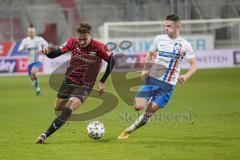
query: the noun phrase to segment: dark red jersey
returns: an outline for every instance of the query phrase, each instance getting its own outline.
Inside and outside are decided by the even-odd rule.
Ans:
[[[67,69],[66,73],[66,77],[74,83],[88,87],[93,87],[100,69],[102,61],[102,59],[108,62],[110,58],[111,54],[106,46],[102,43],[92,39],[90,44],[86,47],[84,48],[80,47],[79,40],[75,37],[73,37],[69,39],[60,47],[61,52],[64,53],[71,51],[71,57],[69,66]]]

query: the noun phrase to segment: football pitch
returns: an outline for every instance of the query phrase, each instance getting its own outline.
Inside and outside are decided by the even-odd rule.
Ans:
[[[215,159],[220,160],[235,160],[240,159],[240,72],[240,68],[222,69],[200,70],[185,84],[177,86],[174,95],[166,107],[157,113],[150,123],[134,132],[127,140],[118,140],[117,136],[136,119],[137,113],[130,108],[117,93],[109,78],[105,85],[106,91],[111,93],[116,96],[118,100],[117,107],[110,112],[100,117],[86,121],[72,121],[67,123],[59,130],[46,140],[46,144],[40,145],[34,143],[39,134],[45,131],[55,117],[54,109],[54,103],[56,95],[56,91],[51,88],[48,82],[50,76],[40,76],[40,84],[42,89],[42,93],[40,97],[35,96],[29,80],[27,76],[13,77],[0,77],[0,84],[0,160],[18,160],[22,159],[27,160],[66,160],[97,160],[101,159],[106,160],[124,160],[128,159],[145,160],[159,160],[163,159],[170,160],[186,159],[193,160],[211,160]],[[89,138],[86,132],[86,127],[89,122],[94,120],[98,120],[104,123],[106,132],[103,138],[99,140],[93,140]],[[82,113],[86,112],[97,107],[101,101],[95,98],[89,98],[83,106],[77,112]],[[125,83],[118,83],[118,87],[124,87]]]

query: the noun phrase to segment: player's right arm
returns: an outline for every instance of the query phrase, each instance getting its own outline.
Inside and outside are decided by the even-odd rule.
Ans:
[[[147,77],[149,76],[149,72],[151,65],[152,60],[153,58],[152,59],[154,52],[150,51],[149,51],[145,59],[144,64],[143,70],[141,74],[141,79],[143,82],[146,78]]]
[[[52,59],[58,57],[63,54],[60,49],[58,49],[50,50],[46,48],[42,50],[41,49],[40,54],[43,54],[47,56],[47,57]]]
[[[21,52],[27,49],[27,45],[25,39],[23,39],[18,49],[18,52]]]
[[[187,41],[186,57],[188,60],[190,67],[188,71],[186,71],[188,72],[182,75],[179,75],[178,80],[179,83],[182,84],[184,83],[196,72],[197,68],[197,63],[193,49],[190,43],[188,42]]]
[[[40,54],[45,54],[47,57],[52,59],[60,56],[63,54],[68,52],[72,50],[74,41],[71,37],[70,39],[67,40],[64,44],[59,47],[61,48],[51,50],[47,49],[44,49],[40,51]]]
[[[148,53],[146,57],[144,63],[144,67],[141,75],[141,79],[143,82],[146,78],[147,77],[149,76],[149,71],[151,67],[151,64],[153,59],[153,55],[156,53],[157,49],[156,41],[157,37],[155,37],[152,44],[151,45]]]

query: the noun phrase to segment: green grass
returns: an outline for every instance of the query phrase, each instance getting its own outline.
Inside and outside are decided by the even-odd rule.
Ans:
[[[119,100],[117,108],[105,115],[95,119],[103,122],[106,129],[106,135],[100,140],[96,141],[89,139],[86,133],[86,126],[91,121],[69,122],[62,128],[48,139],[46,145],[40,145],[34,144],[36,137],[46,129],[55,116],[54,110],[53,110],[56,92],[49,87],[48,82],[48,76],[41,76],[40,78],[43,94],[39,97],[35,97],[29,81],[27,77],[0,77],[0,84],[0,160],[20,160],[18,159],[31,160],[35,159],[68,160],[78,159],[89,160],[95,160],[102,159],[106,160],[119,159],[156,160],[165,159],[170,160],[187,159],[210,160],[214,159],[223,160],[233,160],[240,159],[240,68],[233,69],[199,70],[186,84],[177,86],[173,97],[166,107],[157,114],[165,117],[156,117],[147,125],[133,133],[128,140],[121,141],[116,138],[121,132],[125,128],[134,121],[136,114],[122,99],[118,97]],[[88,111],[92,108],[96,107],[100,101],[90,97],[78,112]],[[106,85],[106,90],[118,96],[113,88],[110,79]],[[183,114],[188,116],[191,108],[191,119],[184,119]],[[180,120],[176,120],[177,115],[181,116]],[[126,84],[118,83],[119,86]],[[175,115],[175,119],[170,116]],[[126,119],[126,112],[128,115]]]

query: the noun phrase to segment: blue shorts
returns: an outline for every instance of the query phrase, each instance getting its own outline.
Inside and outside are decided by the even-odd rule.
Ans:
[[[146,78],[144,85],[141,86],[140,89],[136,95],[136,97],[139,97],[144,98],[148,101],[152,96],[151,102],[153,102],[157,104],[160,108],[162,108],[167,104],[171,97],[172,97],[175,86],[173,85],[171,85],[165,82],[161,81],[149,76],[149,77]]]
[[[32,74],[31,73],[32,68],[35,67],[39,69],[42,65],[42,63],[38,61],[37,61],[35,62],[34,62],[28,65],[28,73],[31,77]]]

